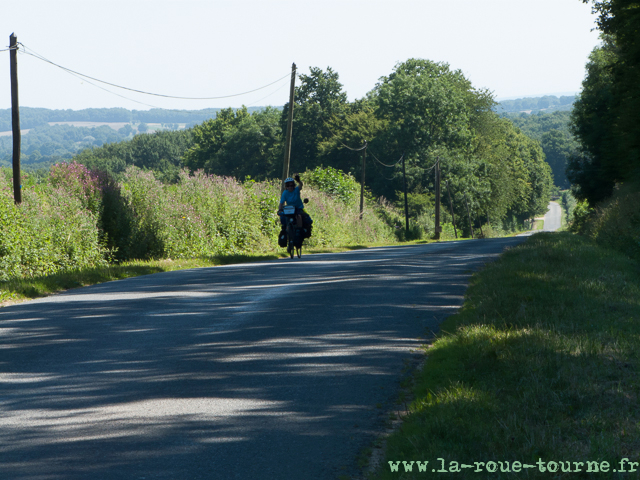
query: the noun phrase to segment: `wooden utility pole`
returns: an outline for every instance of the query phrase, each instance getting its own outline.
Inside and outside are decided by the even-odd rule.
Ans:
[[[366,158],[367,142],[365,139],[364,143],[362,160],[362,164],[361,187],[360,210],[360,220],[363,216],[364,200],[365,175],[366,162]]]
[[[471,218],[470,216],[470,212],[466,196],[466,194],[464,195],[466,207],[468,213],[468,217],[469,223],[472,239],[474,238],[474,236]]]
[[[19,205],[22,201],[21,194],[21,183],[20,166],[21,144],[19,111],[18,90],[17,63],[17,38],[13,32],[10,36],[10,66],[11,88],[12,116],[13,152],[13,173],[14,195],[14,202]]]
[[[457,230],[456,226],[454,213],[451,196],[449,184],[447,179],[446,183],[448,194],[452,219],[452,221],[454,228],[455,236],[457,240],[457,234]]]
[[[284,181],[289,175],[290,156],[293,120],[294,100],[295,81],[296,71],[296,64],[293,62],[292,67],[289,104],[288,121],[286,136],[285,147],[283,171],[281,190],[284,191]]]
[[[409,227],[408,204],[407,195],[407,188],[406,175],[405,162],[404,153],[403,151],[402,158],[403,177],[404,189],[404,198],[405,214],[406,228],[406,232],[408,235]]]
[[[440,186],[440,167],[439,163],[440,159],[438,157],[435,167],[435,232],[434,239],[439,240],[442,229],[440,225],[440,213],[441,203],[440,199],[441,195]]]

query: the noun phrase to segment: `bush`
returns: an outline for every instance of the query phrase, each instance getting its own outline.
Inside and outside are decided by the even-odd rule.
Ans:
[[[102,192],[102,187],[106,182],[106,176],[101,173],[91,171],[81,164],[72,162],[56,164],[51,167],[48,180],[51,185],[57,188],[62,188],[70,195],[74,197],[81,203],[82,207],[89,210],[95,214],[99,214],[101,208]]]
[[[109,253],[102,243],[99,235],[98,222],[98,215],[85,207],[79,199],[63,186],[57,187],[45,184],[23,189],[23,202],[19,205],[14,204],[11,188],[9,182],[0,182],[0,280],[6,280],[12,277],[44,275],[70,270],[107,264],[105,259]]]
[[[247,253],[267,253],[277,250],[276,236],[279,231],[279,220],[276,214],[280,196],[279,181],[256,182],[251,179],[243,184],[230,177],[218,177],[198,171],[191,175],[185,169],[180,175],[177,185],[163,185],[151,174],[130,166],[125,175],[120,189],[132,219],[131,236],[128,246],[129,258],[182,258]],[[311,200],[306,209],[314,220],[314,235],[305,243],[310,246],[332,246],[376,242],[393,241],[390,228],[379,219],[371,208],[367,207],[361,221],[357,202],[348,203],[305,185],[303,193]]]
[[[625,186],[618,186],[611,198],[597,207],[591,214],[587,215],[581,230],[596,241],[599,245],[619,251],[633,258],[640,260],[640,194],[634,184]],[[578,211],[578,206],[574,212],[574,219]]]
[[[46,275],[72,269],[102,265],[112,260],[178,258],[192,258],[249,253],[272,253],[278,249],[276,238],[280,227],[276,212],[280,195],[279,181],[257,182],[250,180],[243,184],[232,178],[207,175],[200,171],[191,174],[186,170],[181,171],[177,184],[167,185],[159,181],[152,172],[129,166],[118,183],[107,174],[90,171],[80,164],[73,163],[54,166],[46,182],[24,188],[22,205],[14,206],[8,173],[0,177],[0,280],[18,276]],[[393,230],[381,220],[372,207],[367,204],[361,220],[357,198],[347,203],[344,189],[340,195],[329,195],[312,186],[305,186],[305,194],[310,200],[308,210],[314,220],[314,236],[305,243],[311,246],[335,246],[394,241]],[[335,175],[349,184],[348,176]]]
[[[570,231],[574,233],[585,233],[588,223],[594,212],[594,211],[589,205],[587,201],[581,201],[576,204],[573,210],[572,214],[570,218]]]
[[[561,198],[561,205],[564,211],[567,222],[571,222],[573,217],[573,212],[577,204],[577,202],[570,190],[562,191]]]
[[[340,170],[330,167],[323,168],[318,166],[315,170],[305,172],[302,176],[302,180],[307,184],[316,188],[317,190],[340,200],[346,204],[351,204],[359,197],[361,188],[359,184],[351,174],[346,174]]]

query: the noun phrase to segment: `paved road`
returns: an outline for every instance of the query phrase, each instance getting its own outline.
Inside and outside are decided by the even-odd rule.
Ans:
[[[330,479],[357,473],[356,460],[362,449],[369,446],[382,425],[384,410],[394,404],[405,361],[418,358],[420,339],[460,306],[470,273],[524,239],[512,238],[381,248],[250,264],[172,272],[107,283],[0,309],[0,476],[3,480],[150,479]]]
[[[550,232],[555,231],[561,228],[561,220],[562,210],[560,205],[556,202],[550,202],[549,204],[547,213],[545,214],[544,221],[543,231],[547,231]]]
[[[561,222],[562,208],[557,202],[553,202],[549,202],[548,209],[544,217],[544,224],[542,230],[534,230],[524,233],[517,235],[520,236],[529,236],[541,232],[551,232],[556,231],[561,228]]]

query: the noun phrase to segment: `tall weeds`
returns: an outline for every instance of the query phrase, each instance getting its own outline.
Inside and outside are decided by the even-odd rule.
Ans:
[[[9,181],[2,181],[0,185],[0,281],[13,277],[43,275],[56,273],[61,271],[106,264],[109,252],[101,242],[98,226],[98,214],[87,208],[76,195],[71,195],[67,185],[55,185],[51,183],[23,188],[23,203],[15,206]]]
[[[620,251],[635,259],[640,261],[640,192],[637,185],[618,186],[611,198],[596,208],[593,216],[584,229],[588,236],[594,239],[599,245]]]
[[[601,246],[619,251],[635,259],[640,261],[640,189],[638,185],[633,183],[624,185],[617,185],[612,196],[594,208],[589,208],[585,202],[578,204],[573,212],[571,230],[585,235],[593,239]]]
[[[251,180],[241,183],[233,178],[208,175],[200,171],[191,174],[186,170],[181,172],[176,184],[163,184],[152,172],[130,166],[118,181],[101,172],[94,172],[77,163],[55,165],[44,183],[25,188],[21,206],[14,205],[9,175],[0,176],[0,280],[16,277],[44,275],[72,269],[104,265],[114,261],[137,259],[175,259],[217,257],[226,255],[275,253],[278,249],[276,236],[280,228],[276,212],[280,195],[279,181],[256,182]],[[310,199],[307,209],[314,220],[314,236],[306,241],[306,245],[326,247],[395,241],[393,230],[367,204],[361,220],[357,199],[320,191],[315,186],[305,185],[302,195]]]

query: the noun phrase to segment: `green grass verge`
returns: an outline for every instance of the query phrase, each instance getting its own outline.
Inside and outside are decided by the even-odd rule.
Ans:
[[[288,257],[285,250],[280,252],[267,255],[223,255],[214,257],[191,259],[169,260],[139,260],[124,262],[120,264],[101,267],[80,269],[52,275],[31,277],[13,278],[6,281],[0,281],[0,307],[22,301],[40,297],[64,291],[69,289],[137,276],[170,271],[269,260]],[[331,247],[303,248],[303,255],[318,253],[334,253],[380,246],[384,244],[369,244],[365,245],[352,245],[340,247]]]
[[[236,255],[202,259],[196,259],[137,261],[124,262],[120,264],[101,267],[79,269],[45,276],[14,278],[4,281],[0,281],[0,306],[51,294],[74,288],[143,275],[176,270],[220,265],[278,258],[276,255],[253,256],[249,255]]]
[[[640,265],[621,254],[600,248],[587,239],[567,233],[539,233],[474,275],[462,310],[441,324],[441,333],[428,349],[425,367],[415,375],[414,402],[400,429],[389,437],[385,461],[373,477],[377,479],[426,478],[593,478],[595,465],[588,474],[588,460],[610,470],[596,474],[597,478],[629,478],[640,475],[640,468],[634,473],[618,473],[622,457],[639,462],[640,442],[639,376],[640,368]],[[388,461],[430,461],[424,473],[415,463],[410,474],[401,462],[397,472],[392,472]],[[581,465],[570,464],[571,473],[561,471],[568,464],[550,464],[558,472],[540,471],[539,462],[585,462]],[[500,468],[513,467],[515,461],[536,466],[504,474]],[[442,458],[449,473],[438,473],[441,463]],[[457,476],[450,471],[457,466],[461,469]],[[463,463],[474,468],[461,468]]]

